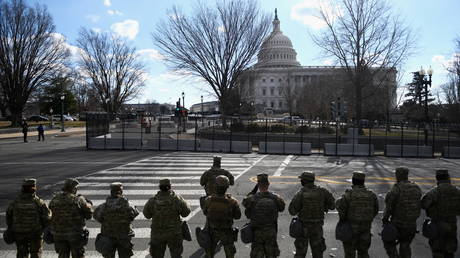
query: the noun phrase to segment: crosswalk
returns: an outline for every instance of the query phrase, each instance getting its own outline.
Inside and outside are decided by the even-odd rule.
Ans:
[[[173,190],[181,195],[190,205],[193,212],[185,219],[188,220],[200,211],[199,204],[199,197],[206,194],[199,183],[200,177],[203,172],[211,167],[213,155],[208,153],[191,153],[175,152],[155,156],[98,172],[78,178],[80,182],[79,193],[91,200],[95,206],[102,204],[110,193],[109,184],[113,182],[122,182],[124,187],[124,195],[142,212],[133,223],[135,234],[133,241],[135,245],[135,257],[144,257],[148,255],[148,244],[150,237],[150,221],[143,216],[142,209],[148,199],[155,195],[158,190],[159,179],[170,178]],[[228,169],[237,179],[264,157],[256,154],[222,154],[222,168]],[[94,241],[100,230],[100,224],[92,219],[86,223],[90,233],[90,239],[87,249],[87,257],[102,257],[95,251]],[[6,245],[1,240],[0,247],[0,257],[16,257],[15,245]],[[45,245],[43,257],[57,257],[51,245]],[[51,200],[45,200],[48,204]],[[6,229],[2,228],[1,233]]]

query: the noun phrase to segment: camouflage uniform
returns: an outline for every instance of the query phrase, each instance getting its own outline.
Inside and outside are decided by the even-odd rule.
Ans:
[[[8,207],[6,213],[6,221],[8,228],[14,232],[15,240],[17,248],[17,257],[20,258],[27,257],[36,258],[41,257],[42,247],[43,243],[42,236],[42,230],[49,225],[48,224],[51,217],[51,213],[45,202],[36,195],[35,192],[22,192]],[[35,188],[36,184],[36,179],[24,179],[22,188],[27,187]]]
[[[182,224],[181,217],[185,217],[189,215],[191,211],[189,206],[184,199],[173,191],[169,190],[168,192],[160,191],[145,204],[143,211],[144,216],[148,219],[152,219],[151,232],[150,253],[153,258],[160,258],[164,257],[165,251],[167,246],[169,247],[171,256],[173,258],[178,258],[182,257],[183,247],[182,243],[183,239],[181,227]],[[170,186],[170,179],[162,179],[160,182],[160,186]]]
[[[79,183],[76,179],[66,179],[64,185],[63,192],[55,195],[49,205],[52,212],[51,226],[51,230],[54,236],[55,248],[56,252],[59,254],[59,258],[68,258],[71,254],[73,258],[84,257],[86,243],[82,237],[85,229],[86,220],[91,219],[92,215],[92,204],[84,197],[76,194],[76,189]]]
[[[223,176],[218,176],[216,179],[216,193],[206,198],[203,212],[206,216],[210,234],[211,242],[211,248],[206,250],[206,257],[210,258],[214,257],[216,248],[219,241],[223,244],[225,253],[227,258],[231,258],[235,257],[236,249],[234,244],[235,238],[235,233],[233,230],[233,220],[241,218],[241,211],[239,207],[238,201],[229,194],[218,194],[218,188],[221,187],[227,189],[229,185],[229,181],[227,177]]]
[[[229,179],[229,183],[230,185],[234,185],[234,178],[232,174],[228,171],[224,169],[221,168],[221,157],[216,155],[213,159],[213,164],[212,168],[208,170],[203,173],[200,179],[200,185],[204,187],[206,192],[206,196],[209,196],[215,193],[215,181],[216,177],[221,175],[225,176]]]
[[[298,216],[303,225],[305,234],[303,238],[297,238],[294,243],[296,248],[296,253],[294,257],[306,257],[309,243],[311,245],[312,258],[323,257],[323,253],[326,249],[325,240],[323,236],[324,213],[335,208],[335,201],[333,195],[326,189],[314,184],[315,174],[312,172],[303,172],[299,178],[304,181],[303,187],[293,198],[289,206],[289,213],[294,216]]]
[[[422,199],[422,208],[426,210],[427,215],[436,223],[441,235],[435,239],[430,239],[429,242],[434,258],[446,258],[453,257],[457,249],[457,218],[460,214],[460,190],[451,184],[449,175],[447,170],[437,170],[436,173],[437,181],[438,185],[425,194]]]
[[[117,250],[120,258],[130,257],[134,255],[133,250],[133,245],[131,240],[134,235],[131,225],[132,221],[138,216],[139,212],[135,206],[131,205],[126,197],[122,195],[122,184],[117,182],[110,185],[111,191],[111,196],[107,197],[106,202],[96,208],[93,215],[94,219],[101,223],[101,234],[104,236],[109,238],[113,244],[113,249],[102,253],[105,258],[115,258],[115,254]]]
[[[336,203],[336,207],[339,213],[340,220],[350,222],[352,229],[352,240],[347,242],[343,242],[345,258],[352,258],[356,257],[356,252],[359,258],[369,258],[368,250],[371,244],[371,229],[372,221],[378,213],[378,203],[377,196],[363,185],[353,185],[351,189],[347,189],[345,193]],[[361,172],[353,172],[353,178],[364,181],[365,177],[365,174]]]
[[[280,252],[277,241],[278,219],[278,213],[284,211],[285,207],[285,202],[278,194],[267,191],[251,194],[245,198],[242,203],[245,208],[245,216],[250,219],[254,234],[254,241],[251,246],[250,258],[263,258],[265,257],[270,258],[279,257]],[[257,179],[259,185],[264,184],[268,187],[269,183],[267,174],[258,174]]]
[[[382,221],[385,223],[392,223],[397,228],[398,232],[397,239],[391,242],[384,242],[384,246],[389,257],[392,258],[411,258],[411,250],[410,245],[417,231],[416,219],[420,216],[421,204],[421,199],[422,193],[420,187],[415,183],[408,181],[408,169],[402,167],[396,169],[396,176],[397,182],[386,195],[385,200],[385,209]],[[397,245],[399,242],[399,252],[398,254]]]

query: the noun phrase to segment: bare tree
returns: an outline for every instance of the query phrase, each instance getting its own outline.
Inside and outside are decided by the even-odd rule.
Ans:
[[[176,7],[172,8],[172,13],[166,21],[157,25],[153,38],[160,51],[166,58],[166,63],[174,70],[184,70],[195,76],[203,78],[212,89],[220,103],[220,110],[223,115],[229,115],[235,104],[231,102],[233,90],[238,85],[238,80],[242,73],[247,68],[255,61],[255,57],[264,39],[268,36],[270,25],[270,17],[260,11],[255,1],[235,0],[222,1],[218,0],[215,7],[208,7],[203,3],[197,5],[194,14],[188,17],[181,13]]]
[[[122,104],[137,96],[144,83],[144,66],[139,60],[134,47],[130,47],[127,42],[121,39],[107,33],[97,33],[91,30],[82,29],[76,44],[81,50],[81,58],[79,63],[84,75],[87,79],[89,88],[96,92],[103,109],[107,112],[118,112]]]
[[[325,55],[334,58],[344,69],[353,88],[353,102],[355,114],[355,119],[360,120],[362,116],[362,103],[367,94],[362,90],[366,87],[385,87],[389,85],[382,80],[375,79],[376,77],[385,78],[385,74],[394,72],[393,68],[399,67],[412,51],[415,45],[415,40],[411,31],[397,16],[392,15],[392,8],[386,0],[335,0],[337,10],[329,10],[325,7],[321,7],[319,18],[326,24],[326,28],[317,35],[312,36],[313,40],[322,50]],[[371,95],[373,90],[367,90]]]
[[[27,102],[31,94],[50,79],[55,73],[61,69],[69,53],[65,46],[63,37],[59,37],[54,34],[55,28],[52,19],[47,10],[44,6],[37,5],[33,8],[26,5],[25,1],[19,0],[5,1],[0,1],[0,71],[0,87],[2,91],[4,100],[11,114],[12,126],[17,126],[22,117],[22,113]]]
[[[450,93],[450,96],[448,96],[450,99],[455,100],[454,103],[460,103],[460,38],[459,38],[455,40],[456,46],[456,47],[455,51],[451,65],[447,68],[450,74],[450,83],[449,81],[450,88],[448,92]]]

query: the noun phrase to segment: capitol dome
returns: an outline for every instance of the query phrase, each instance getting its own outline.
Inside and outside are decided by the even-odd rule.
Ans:
[[[301,65],[296,59],[297,54],[292,45],[291,41],[288,37],[284,35],[280,29],[280,22],[277,15],[277,11],[275,8],[275,17],[273,23],[273,31],[264,42],[262,45],[258,55],[258,62],[255,66],[258,68],[267,67],[296,67]]]

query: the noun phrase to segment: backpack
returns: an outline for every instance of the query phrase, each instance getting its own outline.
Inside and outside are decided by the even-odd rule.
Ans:
[[[42,230],[43,225],[41,221],[39,201],[38,197],[32,197],[32,199],[19,198],[15,200],[14,205],[13,214],[13,218],[12,230],[15,232],[21,233],[36,232]]]
[[[212,196],[207,198],[207,217],[211,225],[216,226],[224,227],[231,226],[233,218],[232,213],[233,208],[229,196],[220,197],[222,196]]]
[[[255,200],[251,209],[251,224],[255,227],[259,226],[272,225],[276,225],[278,217],[278,208],[276,202],[276,196],[270,193],[266,194],[257,193],[254,197]]]
[[[374,218],[374,200],[372,197],[373,193],[366,189],[362,189],[356,190],[354,189],[348,193],[350,193],[349,197],[349,206],[348,210],[347,215],[348,220],[354,222],[371,222]]]
[[[306,188],[302,189],[302,208],[299,214],[299,218],[303,221],[316,220],[320,220],[324,219],[324,209],[325,211],[324,203],[325,197],[321,189],[316,186],[312,188]]]
[[[396,184],[395,187],[397,187],[399,191],[399,195],[397,199],[396,203],[393,209],[392,219],[397,221],[406,222],[415,222],[420,215],[421,209],[421,191],[419,187],[415,184],[411,182],[408,183],[400,184]]]

